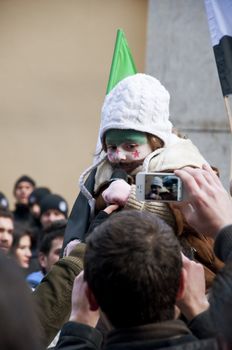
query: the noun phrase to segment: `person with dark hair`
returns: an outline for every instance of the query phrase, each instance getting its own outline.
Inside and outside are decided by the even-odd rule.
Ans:
[[[30,272],[38,271],[40,267],[38,263],[39,244],[43,238],[45,231],[53,222],[66,220],[68,215],[68,204],[64,198],[57,194],[49,193],[41,197],[40,206],[40,219],[39,217],[40,225],[40,230],[37,224],[37,230],[34,226],[34,233],[33,246],[32,253],[33,251],[33,256],[30,267]]]
[[[31,250],[32,240],[32,233],[29,228],[24,227],[26,226],[21,226],[17,225],[15,228],[14,232],[13,241],[10,251],[11,255],[15,260],[20,267],[26,272],[29,267],[32,254]]]
[[[157,216],[148,212],[128,211],[122,211],[111,216],[104,222],[95,228],[87,240],[86,252],[84,258],[84,275],[78,276],[75,282],[72,299],[72,309],[69,322],[64,326],[56,349],[67,349],[71,350],[84,349],[101,349],[102,336],[99,331],[93,328],[96,324],[99,316],[98,307],[114,329],[107,335],[105,349],[159,349],[163,348],[178,349],[208,349],[217,342],[213,339],[201,341],[196,338],[182,321],[175,319],[175,305],[177,300],[183,297],[185,290],[185,282],[186,276],[182,266],[182,258],[178,241],[172,229],[161,219]]]
[[[149,323],[166,321],[174,318],[174,307],[180,286],[182,287],[181,272],[182,262],[179,245],[170,227],[157,217],[148,213],[143,213],[135,211],[126,211],[111,217],[89,236],[84,262],[85,270],[84,276],[89,286],[102,310],[108,317],[113,326],[118,328],[136,326]],[[160,292],[168,289],[168,293]]]
[[[32,249],[33,255],[30,268],[30,272],[35,272],[40,268],[37,262],[38,256],[39,245],[44,235],[44,230],[46,230],[53,222],[67,219],[68,213],[68,205],[65,199],[61,196],[56,194],[49,193],[47,192],[51,191],[46,188],[39,188],[39,191],[35,190],[29,198],[29,202],[34,203],[37,201],[39,204],[39,209],[40,213],[39,218],[39,223],[37,218],[33,217],[32,229],[34,233],[33,238],[33,245]]]
[[[15,206],[15,210],[13,212],[14,218],[14,222],[17,223],[27,225],[31,225],[33,221],[33,218],[30,212],[28,201],[29,196],[34,189],[36,185],[35,181],[30,177],[26,175],[23,175],[16,181],[14,186],[13,193],[16,200]]]
[[[6,210],[0,209],[0,250],[5,253],[8,254],[13,242],[13,233],[14,229],[13,214],[8,210]]]
[[[40,221],[43,229],[44,229],[48,228],[51,224],[52,222],[67,219],[68,215],[68,206],[67,202],[62,196],[55,194],[49,194],[44,197],[43,198],[40,203],[40,211],[41,209]]]
[[[200,232],[207,228],[210,236],[216,238],[215,249],[219,257],[226,262],[232,260],[232,202],[228,194],[221,184],[219,179],[209,166],[204,166],[203,169],[186,168],[175,173],[181,177],[188,195],[188,205],[185,209],[180,206],[186,219]],[[64,321],[68,319],[70,311],[70,295],[74,278],[82,268],[82,262],[86,244],[81,243],[70,253],[71,255],[59,260],[37,288],[33,295],[38,306],[38,314],[41,325],[44,331],[44,343],[48,345],[61,327]],[[195,335],[203,339],[199,342],[190,343],[173,347],[173,349],[218,349],[218,342],[216,345],[214,339],[210,340],[208,338],[214,336],[219,332],[210,326],[213,315],[218,318],[218,326],[222,326],[220,332],[226,334],[230,328],[223,329],[224,322],[232,313],[228,303],[228,311],[223,322],[219,322],[223,316],[215,304],[215,312],[207,316],[207,310],[208,304],[205,298],[205,287],[204,274],[202,265],[184,257],[183,262],[184,274],[186,278],[184,292],[178,294],[178,305],[182,305],[181,311],[190,322],[188,325]],[[98,307],[94,297],[82,275],[75,279],[72,298],[72,308],[70,320],[63,329],[57,349],[69,350],[86,349],[99,349],[102,337],[94,328],[98,318],[98,313],[94,312]],[[147,349],[149,339],[160,336],[156,343],[157,347],[172,330],[174,341],[180,341],[187,334],[192,337],[188,330],[182,328],[180,336],[176,337],[177,328],[164,328],[162,334],[159,333],[159,323],[156,330],[155,323],[150,333],[149,327],[136,327],[138,337],[144,338],[137,345],[136,349]],[[118,340],[119,329],[110,334],[109,342],[114,340],[119,342],[112,345],[109,349],[117,349],[117,345],[122,349],[134,349],[134,345],[129,342],[129,331],[133,337],[134,328],[125,329]],[[115,254],[109,257],[106,250],[101,250],[100,254],[104,259],[108,256],[113,266],[119,260],[120,254],[127,257],[129,264],[125,268],[138,268],[137,263],[133,264],[130,260],[130,254],[125,247],[124,240],[119,240]],[[230,273],[223,273],[224,269],[217,277],[219,303],[231,301],[232,290],[224,288],[226,284],[230,288],[231,283],[226,283],[226,278],[230,278]],[[133,243],[133,233],[137,226],[137,217],[129,228],[130,236]],[[110,221],[105,221],[104,227],[110,229]],[[106,210],[113,206],[109,206],[102,214],[102,218],[107,218]],[[113,304],[114,300],[108,295],[107,300]],[[163,292],[164,296],[168,293],[169,287]],[[153,341],[151,341],[151,349],[155,349]],[[120,282],[124,283],[124,279],[119,275]],[[92,248],[100,246],[97,241]],[[97,270],[102,268],[98,266],[91,266]],[[141,299],[137,298],[135,308]],[[127,341],[125,346],[120,341]],[[96,229],[99,235],[100,226]],[[145,254],[141,252],[141,259]],[[136,246],[137,251],[141,246]],[[142,264],[145,271],[146,265]],[[117,298],[116,303],[121,303]],[[115,205],[113,210],[118,209]],[[223,310],[227,309],[225,304]],[[88,337],[89,342],[85,343]],[[166,348],[171,344],[167,343]],[[127,218],[125,213],[125,223]],[[203,303],[200,297],[203,297]]]
[[[79,243],[69,254],[69,255],[59,259],[52,267],[48,274],[43,278],[41,282],[32,293],[36,309],[37,316],[42,330],[42,339],[44,346],[48,346],[60,330],[66,321],[67,322],[70,314],[71,306],[71,297],[74,279],[80,273],[83,268],[83,259],[85,251],[85,244]]]
[[[36,186],[36,182],[30,177],[27,175],[23,175],[17,179],[14,185],[14,187],[13,194],[14,194],[16,198],[18,203],[22,203],[27,204],[28,202],[28,198],[30,194],[35,187]]]
[[[43,198],[47,195],[51,193],[50,189],[46,187],[38,187],[32,191],[28,199],[30,210],[36,221],[38,220],[40,224],[40,222],[39,220],[41,211],[40,208],[40,204]]]
[[[0,350],[42,350],[43,348],[40,342],[41,336],[39,332],[39,326],[32,301],[31,293],[24,280],[20,270],[13,260],[8,258],[0,252],[0,278],[1,282],[0,305],[0,327],[1,331],[0,342]]]
[[[66,219],[61,221],[53,222],[45,232],[42,241],[40,242],[38,258],[41,270],[32,273],[28,275],[26,279],[32,289],[36,288],[46,274],[50,271],[52,267],[59,259],[63,243],[64,234],[66,226]]]
[[[0,193],[0,209],[7,209],[8,211],[9,207],[9,202],[6,196],[1,192]]]
[[[33,190],[29,196],[28,200],[28,204],[31,215],[30,225],[32,229],[33,234],[32,241],[32,256],[30,266],[30,271],[28,272],[33,272],[37,271],[40,267],[38,261],[38,253],[39,245],[43,235],[42,232],[42,226],[40,220],[40,203],[43,198],[47,195],[50,194],[50,190],[46,187],[38,187]]]

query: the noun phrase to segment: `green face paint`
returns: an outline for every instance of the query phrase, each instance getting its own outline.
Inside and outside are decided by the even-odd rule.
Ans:
[[[132,130],[111,129],[106,132],[106,136],[105,139],[106,145],[116,145],[116,146],[120,145],[124,143],[130,143],[135,144],[142,145],[147,143],[147,135],[144,133],[139,131],[133,130]]]

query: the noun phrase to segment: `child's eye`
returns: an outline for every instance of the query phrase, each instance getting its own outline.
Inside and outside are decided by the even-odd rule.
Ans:
[[[111,151],[112,152],[116,151],[117,147],[116,145],[107,145],[107,151]]]
[[[137,144],[126,144],[125,147],[125,149],[129,151],[133,151],[137,146]]]

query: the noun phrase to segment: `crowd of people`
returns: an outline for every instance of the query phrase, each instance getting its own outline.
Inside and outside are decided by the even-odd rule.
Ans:
[[[22,292],[22,304],[29,316],[25,324],[18,323],[19,328],[26,327],[18,333],[20,349],[44,349],[48,347],[61,350],[94,349],[116,350],[121,349],[137,350],[144,349],[232,349],[232,339],[230,329],[232,309],[232,200],[219,179],[219,169],[211,166],[193,143],[175,132],[169,117],[169,93],[156,78],[143,74],[136,74],[120,81],[107,95],[103,104],[100,131],[102,150],[93,164],[80,177],[80,192],[68,218],[68,206],[64,198],[43,187],[37,187],[35,181],[28,176],[22,176],[16,182],[13,191],[16,203],[14,211],[9,211],[7,198],[0,194],[0,263],[14,272],[2,275],[5,291],[14,284],[15,269],[12,264],[16,263],[21,270],[20,278],[20,291],[10,293],[13,305]],[[161,201],[156,197],[143,202],[136,198],[136,175],[140,172],[170,172],[181,179],[186,195],[183,201]],[[12,322],[16,316],[12,307],[7,310],[4,297],[0,301],[5,315],[2,322]],[[13,338],[6,333],[0,342],[2,349],[17,349]],[[159,178],[154,178],[153,191],[162,188]],[[26,338],[25,331],[30,332],[35,336]],[[171,174],[167,180],[174,179]]]
[[[43,187],[36,187],[36,183],[30,176],[22,175],[15,183],[13,191],[15,199],[15,208],[11,212],[9,208],[9,202],[6,196],[1,192],[0,197],[0,249],[15,260],[23,272],[30,286],[33,288],[40,282],[43,277],[51,268],[51,264],[54,264],[59,258],[63,243],[64,234],[68,215],[68,206],[67,202],[62,196],[51,193],[50,189]]]

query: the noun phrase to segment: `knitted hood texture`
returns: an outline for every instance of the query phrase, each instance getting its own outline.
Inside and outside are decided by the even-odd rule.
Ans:
[[[104,141],[104,137],[107,130],[114,129],[121,129],[123,130],[130,129],[151,134],[160,138],[164,143],[164,148],[168,147],[177,142],[178,137],[172,133],[172,124],[169,120],[169,107],[170,95],[163,85],[155,78],[149,75],[138,73],[121,80],[106,96],[102,108],[100,130],[99,134],[102,145]],[[95,200],[92,195],[87,189],[84,184],[85,178],[92,170],[105,163],[107,157],[104,151],[102,151],[95,163],[82,173],[79,180],[79,185],[82,193],[87,199],[91,209],[91,215],[94,215]],[[154,152],[147,156],[144,162],[145,169],[153,156]]]
[[[100,137],[102,144],[104,138],[105,132],[110,129],[132,129],[137,131],[146,132],[159,137],[167,146],[172,130],[172,124],[169,120],[169,104],[170,96],[168,92],[160,82],[154,77],[144,74],[138,73],[124,79],[117,84],[105,98],[102,109],[100,131]]]

